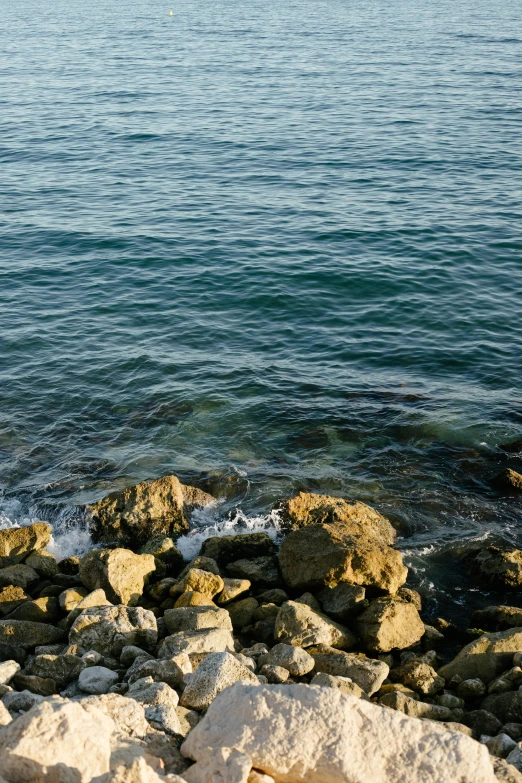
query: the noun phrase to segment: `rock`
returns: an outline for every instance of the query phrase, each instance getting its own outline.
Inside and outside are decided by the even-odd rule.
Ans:
[[[250,590],[251,584],[249,580],[245,579],[235,579],[226,577],[223,579],[224,585],[223,591],[219,595],[216,602],[220,605],[226,605],[244,593],[248,592]]]
[[[20,664],[13,660],[8,660],[0,664],[0,684],[5,685],[9,684],[9,683],[16,673],[20,671]]]
[[[79,675],[78,684],[81,690],[92,695],[104,694],[108,693],[109,689],[119,680],[118,674],[107,668],[102,666],[91,666],[81,671]]]
[[[339,689],[342,693],[359,698],[363,697],[364,691],[354,682],[349,678],[345,677],[335,676],[321,672],[315,675],[309,684],[321,687],[329,687]]]
[[[67,655],[39,655],[34,657],[27,666],[24,673],[46,679],[51,679],[56,682],[56,686],[60,690],[64,689],[69,683],[76,679],[85,668],[86,664],[79,656]]]
[[[228,575],[232,577],[249,580],[251,583],[268,586],[275,586],[280,584],[281,579],[276,558],[272,556],[264,556],[262,557],[241,559],[228,564],[227,569]]]
[[[52,529],[51,526],[43,522],[37,522],[27,527],[9,528],[0,530],[0,569],[19,563],[23,562],[31,552],[38,551],[44,549],[50,541]]]
[[[325,613],[336,621],[343,622],[347,622],[356,614],[365,608],[365,591],[364,587],[354,585],[350,585],[344,582],[341,582],[334,587],[327,587],[320,591],[317,596]]]
[[[128,645],[123,648],[120,657],[120,662],[123,667],[127,668],[132,665],[137,658],[142,657],[146,659],[154,659],[152,655],[141,648],[133,645]]]
[[[199,630],[209,628],[223,628],[232,631],[232,624],[230,616],[226,610],[217,607],[201,606],[191,606],[193,607],[175,608],[170,610],[166,610],[164,614],[165,625],[169,634],[174,634],[180,631],[188,631]]]
[[[161,643],[158,650],[158,658],[161,659],[171,658],[182,652],[192,655],[227,651],[234,652],[234,640],[231,632],[225,629],[201,629],[203,630],[179,632],[165,638]]]
[[[364,692],[370,696],[377,692],[389,674],[389,666],[383,661],[368,658],[361,654],[348,653],[326,646],[319,646],[308,651],[315,661],[315,670],[335,676],[348,677],[361,687]]]
[[[106,693],[108,694],[88,696],[82,699],[81,704],[88,709],[94,708],[100,711],[113,720],[119,733],[131,737],[141,739],[146,739],[150,731],[150,727],[145,718],[144,708],[142,704],[133,699],[114,693]]]
[[[495,587],[505,589],[519,589],[522,585],[522,550],[503,547],[488,546],[464,558],[468,563],[478,578],[490,583]]]
[[[380,698],[386,694],[398,692],[417,700],[422,700],[419,694],[404,685],[400,683],[386,683],[381,686],[378,693]],[[436,700],[432,703],[438,703]],[[430,698],[430,704],[432,701]],[[446,705],[440,705],[443,706],[448,706]]]
[[[435,694],[444,688],[445,682],[430,665],[414,660],[406,664],[390,671],[390,679],[400,682],[420,694],[430,696]]]
[[[188,562],[177,578],[180,582],[188,573],[192,568],[197,569],[212,573],[217,575],[221,575],[220,568],[214,559],[200,555]]]
[[[7,692],[2,698],[2,701],[5,707],[11,712],[26,712],[34,706],[42,701],[43,697],[26,690],[20,692],[16,691]]]
[[[87,608],[98,607],[113,606],[107,599],[104,590],[98,589],[89,593],[79,601],[75,608],[70,611],[66,619],[67,628],[70,629],[78,616]]]
[[[179,688],[183,686],[184,682],[184,678],[186,674],[192,673],[192,666],[189,658],[186,653],[182,653],[169,659],[158,660],[154,659],[150,660],[137,659],[127,672],[126,678],[130,685],[141,679],[150,678],[154,681],[162,682],[167,684],[172,688]]]
[[[212,598],[222,592],[224,585],[223,579],[218,575],[196,568],[189,570],[181,580],[171,588],[170,593],[172,596],[188,591],[195,591],[207,595]]]
[[[258,601],[252,597],[248,597],[227,605],[227,611],[231,620],[233,627],[240,629],[251,624],[255,613],[259,606]]]
[[[108,773],[111,753],[111,737],[114,727],[113,722],[100,711],[93,708],[88,712],[80,703],[56,698],[51,701],[44,701],[36,705],[1,732],[2,773],[8,781],[32,783],[45,780],[51,783],[91,783],[92,780]]]
[[[401,553],[372,538],[358,536],[342,525],[326,524],[315,525],[291,532],[282,542],[279,554],[279,563],[284,582],[293,590],[323,587],[334,587],[341,582],[356,585],[366,585],[391,593],[396,592],[406,580],[407,568],[403,565]]]
[[[22,588],[11,585],[0,589],[0,618],[7,616],[15,609],[26,601],[30,600],[30,598]]]
[[[503,759],[494,758],[492,759],[496,780],[502,783],[522,783],[522,775],[517,768]]]
[[[484,742],[486,746],[491,754],[500,758],[506,758],[510,753],[513,750],[517,747],[517,743],[512,738],[505,734],[500,733],[494,737],[492,737]]]
[[[138,555],[129,550],[120,548],[111,550],[105,549],[93,549],[81,558],[79,572],[82,583],[90,590],[103,589],[109,601],[116,604],[136,605],[143,593],[146,580],[156,569],[154,556],[148,554]]]
[[[145,705],[145,715],[147,720],[156,728],[161,731],[165,731],[171,734],[180,734],[181,730],[180,723],[177,711],[178,699],[177,693],[164,682],[154,682],[149,678],[137,681],[128,688],[128,697],[133,698]]]
[[[278,781],[301,781],[305,783],[317,783],[329,781],[369,781],[375,783],[438,783],[457,780],[461,783],[496,783],[487,749],[461,733],[449,731],[430,722],[409,719],[404,715],[343,694],[336,689],[311,687],[304,685],[255,686],[241,684],[234,685],[218,695],[199,724],[190,732],[182,747],[182,753],[198,762],[183,775],[189,783],[247,781],[251,766]],[[223,764],[223,757],[232,748],[246,759],[243,773],[234,777],[235,771]]]
[[[462,708],[464,707],[464,700],[448,692],[444,692],[446,693],[441,694],[436,697],[435,702],[440,705],[447,707],[452,710]]]
[[[156,619],[151,612],[140,607],[111,606],[85,608],[76,619],[70,631],[69,641],[74,644],[78,644],[89,650],[95,650],[104,655],[119,657],[124,646],[133,645],[142,646],[146,649],[152,649],[156,643],[158,634]]]
[[[271,588],[273,589],[266,590],[256,596],[258,601],[261,605],[266,604],[275,604],[276,606],[280,606],[284,603],[289,600],[289,596],[283,589],[279,588]]]
[[[511,628],[522,627],[522,609],[517,607],[507,606],[490,606],[483,609],[474,611],[471,617],[472,627],[491,631],[499,631]]]
[[[145,481],[131,487],[113,492],[101,500],[87,507],[87,511],[92,518],[95,537],[99,540],[127,542],[131,544],[145,544],[152,536],[163,534],[176,539],[189,529],[188,520],[193,509],[215,502],[214,498],[201,490],[182,484],[176,476],[170,475],[151,481]]]
[[[0,620],[0,641],[15,646],[31,648],[38,645],[55,643],[62,640],[65,636],[64,631],[60,628],[43,623],[18,620]]]
[[[410,647],[421,639],[424,633],[424,626],[416,608],[413,604],[400,601],[392,597],[383,597],[375,600],[369,606],[358,618],[356,625],[363,645],[366,649],[376,652],[388,652],[394,649],[404,649]]]
[[[0,703],[0,729],[10,724],[12,720],[12,716],[11,715],[5,706],[1,701]]]
[[[401,587],[397,592],[397,596],[399,599],[408,603],[412,603],[416,607],[419,612],[422,610],[422,598],[418,592],[410,588],[405,587]]]
[[[141,756],[127,763],[123,762],[113,767],[103,783],[179,783],[184,783],[183,779],[175,775],[168,778],[160,777],[154,769],[148,764],[143,756]]]
[[[484,683],[488,683],[502,672],[511,666],[514,653],[522,649],[522,629],[513,629],[501,632],[485,634],[466,645],[450,663],[442,667],[439,671],[439,675],[449,681],[456,675],[464,679],[480,678]]]
[[[522,491],[522,474],[521,474],[510,468],[507,468],[502,476],[504,485],[508,488],[512,490]]]
[[[38,573],[41,578],[48,579],[52,579],[53,576],[58,573],[58,565],[55,557],[44,549],[43,550],[31,553],[24,562]]]
[[[59,594],[58,598],[60,607],[63,611],[68,612],[72,611],[89,593],[88,589],[81,587],[75,587],[73,588],[68,588]]]
[[[305,592],[299,597],[295,599],[296,602],[304,604],[308,606],[312,609],[317,612],[321,612],[322,608],[320,603],[311,592]]]
[[[38,573],[32,568],[24,564],[16,564],[0,569],[0,587],[4,587],[13,586],[22,588],[25,591],[39,579]]]
[[[33,600],[26,601],[19,606],[10,614],[8,619],[13,620],[21,620],[35,622],[52,623],[59,619],[61,615],[58,599],[55,597],[44,597]]]
[[[279,606],[275,604],[263,604],[257,607],[253,614],[252,618],[252,622],[262,621],[273,618],[275,622],[275,619],[279,611]],[[318,611],[321,611],[320,607]]]
[[[464,680],[458,684],[456,691],[459,697],[465,700],[482,698],[481,697],[485,695],[487,689],[483,682],[478,678]]]
[[[251,671],[228,652],[219,652],[208,655],[202,662],[191,677],[188,684],[183,693],[181,702],[184,707],[200,710],[208,707],[218,693],[239,680],[249,680],[257,683],[257,678]]]
[[[283,522],[283,528],[290,530],[295,530],[308,526],[320,524],[341,525],[362,538],[367,538],[371,537],[387,545],[394,545],[396,538],[396,533],[389,521],[374,509],[359,501],[349,501],[341,498],[302,492],[295,497],[282,503],[277,509]]]
[[[522,738],[522,723],[508,722],[502,726],[501,731],[502,733],[506,733],[514,739],[518,741]]]
[[[308,647],[323,644],[341,649],[348,649],[356,644],[356,638],[347,628],[331,620],[325,615],[314,611],[307,605],[288,600],[280,609],[276,619],[275,630],[275,637],[279,641],[301,647]]]
[[[500,693],[515,690],[522,684],[522,669],[520,666],[516,666],[511,669],[492,681],[488,688],[488,693]]]
[[[398,691],[393,691],[382,696],[379,700],[380,704],[402,712],[411,717],[418,718],[424,718],[432,720],[436,720],[447,721],[451,719],[452,713],[448,708],[438,705],[423,702]]]
[[[170,571],[177,572],[183,567],[184,563],[183,556],[176,546],[174,540],[167,536],[161,534],[151,537],[138,551],[139,555],[148,554],[153,555],[155,559],[161,561]]]
[[[259,666],[271,666],[282,667],[287,670],[293,676],[302,676],[312,671],[315,665],[314,659],[311,655],[301,648],[286,644],[277,644],[272,648],[268,654],[264,655],[259,658]]]
[[[201,551],[202,555],[213,559],[223,568],[234,561],[272,555],[276,554],[277,546],[267,533],[260,532],[226,536],[217,536],[206,539],[203,543]]]
[[[263,665],[260,671],[260,674],[265,677],[267,682],[273,684],[280,684],[285,682],[289,679],[290,675],[287,669],[280,666]]]
[[[517,690],[505,693],[493,694],[486,697],[482,703],[482,708],[492,713],[503,722],[522,722],[522,691]],[[496,732],[483,731],[482,733],[489,734],[493,736]]]
[[[501,729],[501,723],[495,715],[484,709],[469,711],[461,718],[461,722],[471,728],[477,737],[486,734],[493,736]]]
[[[55,680],[51,678],[43,678],[36,675],[28,675],[21,673],[17,673],[12,682],[14,687],[19,690],[28,690],[31,692],[44,697],[53,695],[57,693],[57,685]]]
[[[213,600],[207,595],[205,595],[196,591],[188,591],[180,594],[175,603],[173,608],[179,608],[193,606],[215,606]]]

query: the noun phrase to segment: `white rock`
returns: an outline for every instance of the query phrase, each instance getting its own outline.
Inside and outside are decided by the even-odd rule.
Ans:
[[[149,733],[150,728],[145,718],[144,709],[144,705],[135,700],[119,694],[109,693],[104,695],[85,697],[81,703],[86,710],[95,709],[102,712],[114,721],[116,728],[120,733],[134,738],[143,739]]]
[[[157,626],[156,619],[153,613],[140,607],[119,606],[93,607],[84,609],[74,622],[70,631],[69,638],[70,644],[77,644],[88,650],[95,650],[106,656],[119,657],[124,646],[135,645],[151,648],[157,643]]]
[[[228,630],[215,628],[213,629],[204,629],[197,631],[180,632],[165,638],[162,642],[159,648],[158,655],[159,659],[171,658],[184,651],[189,655],[194,654],[220,652],[227,651],[234,652],[235,648],[232,633]]]
[[[302,676],[310,672],[314,668],[315,662],[312,656],[300,647],[281,643],[274,646],[267,655],[261,656],[258,663],[260,668],[266,665],[283,667],[293,676]]]
[[[244,762],[230,772],[223,764],[223,756],[234,753],[249,760],[251,767],[272,777],[279,783],[406,783],[497,783],[487,749],[464,734],[442,728],[431,722],[412,719],[404,715],[343,694],[336,689],[310,687],[306,685],[254,686],[238,683],[218,695],[199,724],[190,733],[182,746],[182,754],[198,762],[183,774],[188,783],[247,783],[250,770]]]
[[[367,694],[371,696],[378,691],[389,673],[389,667],[385,662],[367,657],[361,654],[348,653],[323,645],[310,651],[315,661],[315,672],[322,672],[336,676],[348,677],[359,686]]]
[[[108,693],[109,689],[118,681],[119,677],[114,671],[102,666],[92,666],[81,671],[78,679],[78,683],[81,690],[89,694],[98,695]]]
[[[13,660],[8,660],[0,664],[0,685],[7,685],[15,675],[21,669],[20,664]]]
[[[209,705],[218,693],[238,681],[242,679],[257,683],[257,678],[247,667],[242,664],[230,653],[223,652],[209,654],[202,662],[191,677],[183,693],[181,701],[183,706],[194,709],[204,709]]]
[[[146,761],[142,756],[127,764],[123,763],[117,765],[111,770],[104,783],[186,783],[183,779],[177,775],[171,774],[161,778],[157,773]]]
[[[12,721],[12,717],[9,711],[5,705],[0,701],[0,726],[6,726]]]
[[[137,681],[130,686],[127,692],[127,697],[148,705],[158,705],[162,704],[176,708],[179,702],[178,694],[168,684],[161,682],[154,682],[150,676]]]
[[[85,710],[80,702],[67,701],[56,696],[35,706],[3,730],[0,737],[0,747],[2,762],[2,773],[10,783],[88,783],[109,772],[111,749],[111,736],[114,729],[113,721],[97,709]]]
[[[276,618],[275,629],[275,638],[282,642],[301,647],[308,647],[323,644],[342,649],[348,649],[356,643],[356,637],[345,627],[331,620],[327,616],[313,610],[307,605],[292,601],[288,601],[282,605]]]
[[[166,610],[164,614],[164,621],[169,634],[173,634],[182,631],[191,631],[210,628],[223,628],[232,632],[232,623],[229,612],[225,609],[211,606],[187,606]]]

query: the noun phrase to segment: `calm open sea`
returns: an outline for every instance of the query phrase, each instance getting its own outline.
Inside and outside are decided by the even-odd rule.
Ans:
[[[227,498],[211,515],[216,527],[256,527],[274,524],[265,516],[277,499],[303,488],[356,497],[374,505],[398,525],[414,583],[428,592],[433,610],[471,600],[470,583],[452,558],[463,541],[483,537],[522,545],[522,501],[494,491],[490,480],[508,459],[498,445],[522,437],[522,99],[522,12],[519,0],[302,0],[242,2],[235,0],[52,0],[13,0],[2,8],[0,62],[0,512],[4,525],[40,516],[55,522],[60,552],[86,545],[85,537],[67,523],[73,505],[100,497],[113,488],[170,472],[196,482],[206,481]]]

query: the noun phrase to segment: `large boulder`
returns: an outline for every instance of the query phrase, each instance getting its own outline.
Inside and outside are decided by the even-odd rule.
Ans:
[[[473,612],[471,619],[472,627],[490,631],[499,631],[511,628],[522,628],[522,608],[517,607],[500,605],[501,606],[490,606]]]
[[[501,673],[511,667],[514,652],[522,651],[522,628],[516,628],[500,632],[485,634],[474,640],[464,647],[452,661],[439,669],[439,675],[448,681],[457,675],[464,680],[475,678],[480,678],[483,682],[488,683]]]
[[[238,683],[218,695],[201,721],[190,733],[182,746],[182,753],[198,762],[182,774],[188,783],[246,783],[252,768],[272,777],[276,783],[340,783],[345,780],[371,783],[439,783],[443,781],[465,783],[496,783],[492,765],[486,748],[460,732],[448,730],[428,721],[420,721],[345,694],[334,688],[319,688],[302,685],[257,686]]]
[[[279,564],[284,581],[291,589],[303,589],[325,587],[334,587],[342,581],[354,585],[370,586],[386,592],[395,593],[406,580],[407,570],[403,563],[401,553],[387,545],[391,536],[383,534],[383,539],[379,539],[371,527],[365,535],[360,525],[350,526],[344,523],[314,524],[292,532],[283,540],[279,554]]]
[[[93,549],[83,556],[80,562],[79,569],[80,578],[85,587],[92,591],[99,589],[103,589],[108,600],[115,604],[136,605],[142,595],[147,578],[156,570],[155,557],[151,554],[138,555],[127,549],[118,548],[116,549]]]
[[[489,546],[466,556],[465,560],[472,570],[476,577],[490,583],[497,588],[519,589],[522,585],[522,550],[503,547]]]
[[[91,783],[92,779],[97,780],[109,772],[111,753],[111,736],[115,728],[112,720],[101,711],[93,707],[87,710],[79,703],[55,697],[51,700],[42,701],[16,720],[0,731],[1,775],[10,783]]]
[[[65,638],[65,633],[61,628],[45,623],[17,620],[0,620],[0,642],[1,642],[17,647],[28,648],[41,645],[53,644],[61,641]]]
[[[307,526],[319,524],[340,524],[363,538],[373,537],[385,544],[394,545],[396,538],[396,532],[388,520],[371,507],[359,501],[354,501],[318,494],[301,492],[297,496],[285,501],[278,506],[277,510],[284,528],[288,530],[296,530]]]
[[[51,526],[43,522],[37,522],[27,527],[9,528],[0,530],[0,568],[19,563],[25,560],[32,552],[44,549],[50,541],[52,530]]]
[[[315,611],[307,605],[299,602],[289,601],[282,605],[278,612],[275,624],[275,637],[278,641],[300,647],[310,647],[320,644],[324,644],[341,649],[348,649],[356,644],[356,637],[345,627],[333,621],[325,615]]]
[[[156,645],[158,633],[156,619],[153,613],[140,607],[111,606],[86,608],[76,619],[70,630],[69,637],[70,644],[77,644],[88,650],[95,650],[105,656],[119,657],[124,646],[135,645],[148,649],[152,649]]]
[[[202,544],[201,555],[214,559],[221,568],[235,561],[247,558],[253,558],[275,554],[277,548],[275,542],[264,532],[225,536],[216,536],[206,539]]]
[[[419,641],[424,634],[425,630],[424,625],[416,608],[413,604],[398,600],[390,596],[375,599],[358,618],[356,625],[363,647],[371,651],[381,653],[388,652],[394,649],[405,649]]]
[[[155,480],[142,482],[122,490],[115,491],[97,502],[86,507],[92,520],[93,533],[97,540],[116,541],[132,544],[144,544],[153,536],[160,534],[167,535],[175,539],[189,529],[188,521],[193,508],[203,507],[215,501],[212,496],[196,488],[182,484],[176,476],[169,475]]]

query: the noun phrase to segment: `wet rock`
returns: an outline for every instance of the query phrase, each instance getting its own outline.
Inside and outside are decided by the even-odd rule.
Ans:
[[[23,562],[31,552],[42,550],[49,544],[51,537],[52,530],[51,526],[43,522],[37,522],[29,526],[17,528],[9,528],[0,530],[0,569],[19,563]]]
[[[480,678],[486,684],[511,666],[514,653],[522,649],[522,629],[513,629],[507,631],[485,634],[466,645],[451,662],[440,669],[438,673],[448,681],[457,675],[464,679]]]
[[[444,688],[445,682],[430,665],[414,660],[402,666],[394,669],[390,673],[390,677],[393,681],[400,682],[420,694],[428,696],[434,695]]]
[[[239,629],[252,623],[254,615],[259,606],[258,601],[252,597],[245,598],[227,605],[227,610],[233,627]]]
[[[154,557],[148,554],[138,555],[127,549],[118,548],[113,550],[105,549],[93,549],[81,558],[79,569],[79,575],[85,587],[90,590],[103,589],[108,600],[115,604],[136,605],[142,595],[146,581],[154,571],[156,567]]]
[[[201,555],[214,559],[222,569],[234,561],[274,555],[277,548],[275,543],[268,534],[261,532],[226,536],[217,536],[206,539],[202,544]]]
[[[46,597],[33,600],[26,601],[11,612],[8,619],[15,620],[21,620],[34,622],[51,623],[57,621],[61,616],[59,602],[56,597]]]
[[[52,579],[58,572],[58,565],[55,557],[44,549],[40,551],[31,553],[24,562],[38,573],[41,578],[48,579]]]
[[[171,658],[182,652],[192,655],[226,651],[233,652],[235,648],[232,633],[225,629],[204,629],[200,630],[179,632],[165,638],[161,643],[158,650],[158,659]]]
[[[410,720],[404,715],[343,694],[336,689],[311,687],[304,685],[254,686],[240,683],[225,690],[211,704],[206,715],[188,736],[181,751],[198,763],[184,774],[188,781],[246,781],[253,764],[258,772],[267,773],[275,780],[300,780],[306,783],[325,781],[357,780],[375,783],[437,783],[443,780],[464,783],[496,783],[487,749],[463,734],[442,729],[432,722]],[[232,777],[232,767],[225,762],[230,759],[231,747],[243,760],[242,777]]]
[[[489,631],[499,631],[518,627],[522,627],[522,609],[517,607],[507,606],[490,606],[472,613],[471,620],[472,627],[483,629]]]
[[[64,631],[60,628],[44,623],[34,622],[19,620],[0,620],[0,641],[12,646],[29,648],[39,645],[56,643],[62,640],[65,636]]]
[[[314,668],[315,664],[314,658],[302,648],[286,644],[277,644],[265,655],[259,657],[259,666],[271,666],[282,667],[287,670],[293,676],[302,676],[307,674]]]
[[[19,587],[25,591],[39,580],[39,575],[34,569],[27,565],[23,564],[16,564],[0,569],[0,587],[6,587],[10,586]]]
[[[156,619],[151,612],[140,607],[111,606],[85,608],[76,619],[70,631],[69,641],[90,650],[95,650],[104,655],[119,657],[124,646],[132,645],[152,649],[156,643],[158,634]]]
[[[105,775],[109,770],[111,751],[111,737],[114,727],[113,722],[99,710],[93,709],[88,711],[79,703],[57,698],[51,701],[44,701],[34,707],[2,731],[2,774],[10,781],[20,781],[20,775],[23,769],[23,781],[53,780],[62,782],[89,783],[95,778]],[[42,772],[47,769],[56,770],[55,774],[43,776]],[[56,768],[58,763],[63,771],[61,775]]]
[[[275,604],[262,604],[256,608],[253,614],[252,618],[252,622],[263,621],[272,618],[275,620],[279,611],[280,607]],[[320,607],[318,611],[321,611]]]
[[[73,575],[78,574],[80,557],[75,555],[65,558],[58,562],[59,571],[64,574],[69,575]]]
[[[222,592],[224,585],[223,579],[218,575],[196,568],[192,568],[187,572],[183,578],[170,589],[170,594],[173,596],[188,591],[193,591],[207,595],[212,598]]]
[[[505,488],[512,491],[514,490],[518,491],[522,491],[522,474],[508,467],[501,475],[498,480],[499,485],[500,484]]]
[[[275,630],[275,637],[279,641],[301,647],[308,647],[322,644],[341,649],[348,649],[354,646],[357,640],[353,634],[345,627],[331,620],[325,615],[314,611],[306,605],[292,601],[288,601],[280,608],[276,619]]]
[[[31,599],[22,588],[10,585],[1,589],[0,590],[0,618],[6,617],[8,615],[15,609],[26,601]]]
[[[92,666],[82,670],[79,675],[78,684],[81,690],[92,695],[107,694],[111,686],[117,683],[119,679],[118,674],[107,668],[102,666]]]
[[[312,525],[290,533],[282,542],[279,554],[279,563],[284,582],[292,589],[303,589],[323,587],[334,587],[341,582],[356,585],[370,586],[391,593],[395,593],[407,578],[407,569],[403,564],[401,554],[387,545],[371,537],[354,534],[351,529],[339,524],[326,524],[324,525]]]
[[[356,614],[365,609],[365,589],[361,586],[352,585],[342,582],[333,587],[327,587],[320,591],[317,596],[324,612],[333,619],[342,622],[347,622]]]
[[[358,618],[356,625],[362,644],[366,649],[376,652],[388,652],[394,649],[404,649],[410,647],[421,639],[424,633],[424,626],[416,608],[412,603],[407,603],[391,597],[383,597],[375,600],[369,606]]]
[[[466,561],[472,569],[477,578],[490,583],[495,587],[505,589],[519,589],[522,585],[522,551],[518,549],[512,549],[504,547],[490,546],[484,548],[473,554],[466,557]]]
[[[251,584],[249,580],[245,579],[235,579],[226,577],[223,579],[224,585],[223,591],[219,595],[216,602],[220,605],[226,605],[243,594],[250,590]]]
[[[264,556],[262,557],[242,559],[229,563],[227,567],[227,571],[228,575],[235,578],[246,579],[254,584],[268,586],[276,586],[280,584],[281,580],[276,558],[272,556]]]
[[[191,677],[188,684],[183,693],[181,702],[184,707],[200,710],[208,707],[218,693],[239,680],[249,680],[257,683],[257,678],[249,669],[228,652],[212,653],[205,658]]]
[[[404,601],[408,603],[412,603],[416,607],[419,612],[422,610],[422,599],[420,595],[417,591],[410,588],[405,587],[401,587],[397,593],[397,597]]]
[[[62,690],[68,684],[77,678],[87,665],[80,657],[73,655],[38,655],[31,660],[26,667],[24,673],[46,679],[51,679],[55,681],[58,690]]]
[[[370,696],[377,692],[389,674],[389,667],[386,663],[379,660],[368,658],[361,654],[348,653],[326,646],[319,646],[308,651],[315,661],[315,671],[349,678],[361,687],[364,692]]]
[[[193,509],[205,506],[215,501],[213,497],[198,489],[182,484],[176,476],[170,475],[151,481],[145,481],[131,487],[111,493],[101,500],[87,507],[87,511],[92,518],[94,533],[98,540],[126,542],[130,544],[145,544],[152,536],[162,534],[176,539],[189,528],[188,520]]]
[[[169,634],[173,634],[182,631],[190,631],[211,628],[223,628],[232,631],[232,624],[231,617],[226,609],[216,607],[204,606],[192,606],[190,607],[176,608],[165,611],[164,616],[165,625]]]
[[[522,737],[522,723],[508,722],[502,726],[501,731],[502,733],[506,733],[515,740],[519,741]]]

